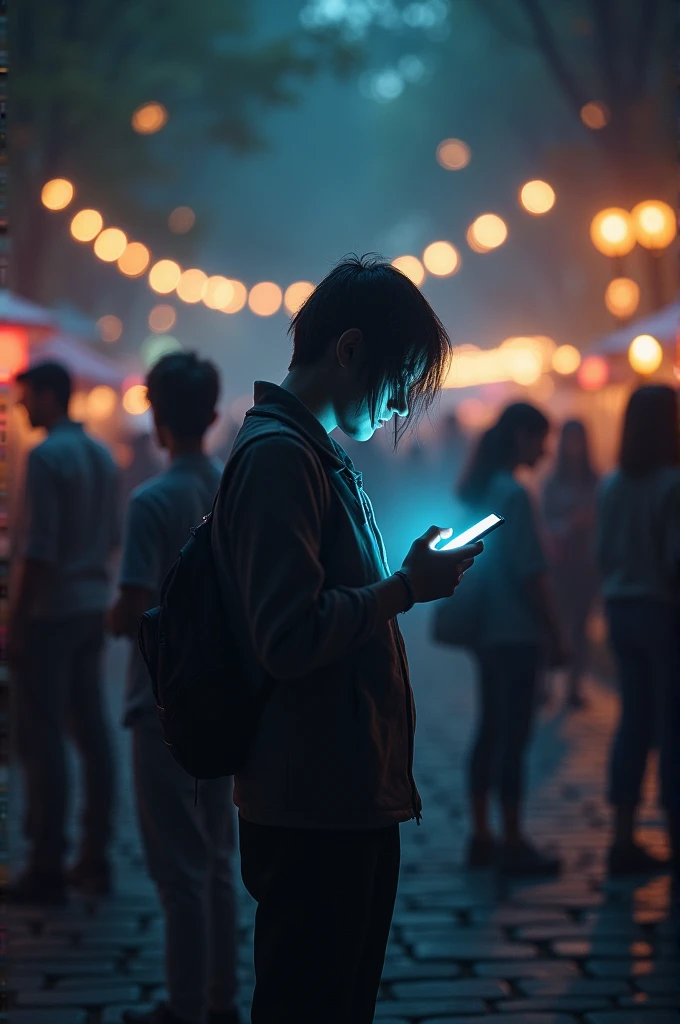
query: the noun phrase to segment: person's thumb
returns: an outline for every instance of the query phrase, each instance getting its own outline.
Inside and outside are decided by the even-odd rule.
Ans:
[[[423,536],[423,538],[430,548],[434,548],[442,540],[450,538],[453,532],[452,528],[444,528],[435,526],[431,526]]]

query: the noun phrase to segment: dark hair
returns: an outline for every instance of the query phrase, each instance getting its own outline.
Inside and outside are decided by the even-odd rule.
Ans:
[[[641,477],[646,476],[663,467],[680,464],[680,451],[677,395],[673,388],[663,385],[648,385],[640,388],[631,395],[625,415],[619,458],[619,464],[622,471],[630,477]]]
[[[386,390],[408,389],[409,419],[416,419],[430,405],[442,385],[451,358],[451,344],[447,331],[419,289],[400,271],[374,253],[360,257],[352,255],[342,260],[318,285],[292,319],[289,330],[294,340],[293,356],[289,368],[310,364],[319,359],[328,345],[350,329],[360,329],[366,342],[368,400],[372,416]],[[405,428],[395,423],[395,443]]]
[[[28,385],[38,394],[46,391],[52,393],[63,409],[67,411],[72,390],[72,379],[70,373],[62,364],[55,362],[41,362],[16,375],[16,382]]]
[[[465,502],[472,504],[482,499],[489,484],[495,473],[508,466],[513,457],[517,442],[517,433],[522,431],[531,436],[544,436],[549,428],[549,422],[540,410],[528,403],[514,403],[507,407],[494,425],[483,433],[468,463],[461,476],[457,489],[458,496]]]
[[[200,439],[211,423],[219,395],[220,383],[218,371],[212,362],[200,360],[195,353],[176,352],[166,355],[155,364],[148,374],[146,382],[148,399],[159,422],[170,430],[177,439],[186,440]]]
[[[554,478],[564,479],[569,476],[569,467],[566,452],[566,441],[569,435],[578,435],[582,443],[582,453],[578,470],[578,475],[584,483],[594,483],[597,479],[597,475],[594,470],[591,459],[589,440],[585,427],[582,421],[575,419],[570,419],[563,424],[559,439],[554,472]]]

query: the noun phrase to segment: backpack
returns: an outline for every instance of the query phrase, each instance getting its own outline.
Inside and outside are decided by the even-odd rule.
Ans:
[[[164,740],[178,763],[197,780],[212,779],[232,775],[243,766],[250,749],[264,701],[264,692],[258,696],[240,665],[220,589],[212,550],[211,535],[214,506],[213,511],[191,530],[191,536],[163,582],[159,606],[143,614],[139,628],[139,645],[150,675]]]

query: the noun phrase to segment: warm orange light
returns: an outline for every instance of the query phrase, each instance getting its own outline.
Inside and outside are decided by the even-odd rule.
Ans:
[[[640,286],[631,278],[620,277],[612,280],[607,287],[605,293],[605,304],[608,310],[613,316],[623,319],[630,317],[636,312],[640,299]]]
[[[0,327],[0,382],[6,382],[24,369],[28,362],[28,338],[25,329],[14,327]]]
[[[168,120],[168,113],[165,107],[161,104],[157,102],[147,102],[136,109],[132,115],[131,122],[133,129],[140,134],[147,135],[156,133],[164,127]]]
[[[289,285],[284,294],[284,304],[287,311],[291,314],[295,314],[314,290],[314,285],[310,282],[304,281],[300,281]]]
[[[653,374],[660,366],[663,360],[663,348],[657,339],[650,335],[639,335],[631,343],[628,354],[631,367],[636,372],[643,375]]]
[[[127,389],[124,394],[122,400],[125,411],[131,415],[141,415],[147,411],[150,404],[147,395],[147,389],[145,385],[141,384],[134,384]]]
[[[201,269],[193,268],[183,272],[176,287],[177,294],[180,299],[187,303],[197,303],[201,301],[206,292],[208,277]]]
[[[455,247],[447,241],[436,241],[425,248],[423,255],[423,264],[429,272],[437,276],[449,276],[460,270],[460,257]]]
[[[456,407],[456,413],[463,428],[472,431],[484,429],[489,426],[494,417],[494,411],[493,407],[485,403],[479,398],[470,397],[463,400]]]
[[[632,250],[636,241],[632,218],[626,210],[619,208],[608,208],[597,214],[592,220],[590,230],[591,240],[601,254],[611,257],[623,256]]]
[[[677,233],[677,225],[676,214],[669,205],[660,201],[652,200],[637,204],[631,212],[635,232],[638,242],[646,248],[653,250],[661,250],[667,247],[674,239]]]
[[[189,207],[185,206],[181,206],[174,209],[170,214],[168,218],[168,224],[171,231],[176,234],[184,234],[189,232],[194,225],[196,219],[194,211]]]
[[[503,244],[507,238],[508,232],[505,222],[498,216],[494,214],[484,214],[475,220],[469,229],[469,233],[478,247],[477,251],[483,252],[492,250]]]
[[[438,161],[441,166],[448,170],[459,170],[464,168],[469,164],[471,157],[470,147],[464,142],[458,139],[451,138],[444,140],[437,146],[436,156]]]
[[[232,283],[225,277],[219,275],[215,275],[208,278],[203,299],[204,304],[211,309],[222,310],[229,302],[234,294],[234,289]]]
[[[124,232],[117,228],[106,228],[99,234],[94,243],[94,251],[96,256],[104,262],[116,262],[124,252],[127,246],[127,238]]]
[[[541,215],[546,213],[554,207],[556,199],[554,190],[547,182],[540,180],[533,180],[526,183],[520,191],[520,201],[525,210],[534,215]]]
[[[150,261],[150,253],[147,247],[139,242],[129,242],[122,254],[118,259],[117,264],[120,271],[128,277],[140,277],[146,270]]]
[[[68,207],[74,196],[74,187],[70,181],[62,178],[57,178],[49,181],[44,185],[41,194],[41,201],[46,208],[53,211],[58,211]]]
[[[181,270],[178,264],[170,260],[161,260],[152,266],[149,272],[149,284],[152,289],[160,294],[168,294],[176,289],[181,276]]]
[[[581,354],[577,348],[569,344],[565,344],[558,347],[553,354],[552,359],[552,367],[554,371],[562,375],[569,375],[577,371],[581,363]]]
[[[173,306],[165,304],[160,304],[153,307],[149,313],[148,322],[150,329],[156,333],[162,334],[170,330],[175,324],[177,317],[176,311]]]
[[[272,315],[278,311],[282,303],[282,290],[278,285],[272,282],[260,282],[251,289],[248,298],[248,304],[252,312],[260,316],[267,316]]]
[[[584,125],[593,130],[598,130],[603,128],[609,123],[610,115],[608,108],[603,102],[597,101],[593,101],[585,104],[581,109],[580,116]]]
[[[102,229],[103,225],[103,219],[101,215],[98,211],[91,209],[85,209],[80,211],[73,217],[70,227],[71,234],[74,239],[80,242],[89,242],[96,238]]]
[[[233,294],[231,298],[221,311],[230,314],[234,314],[242,310],[246,305],[248,293],[246,287],[241,281],[233,279],[228,279],[233,289]]]
[[[114,315],[105,315],[100,318],[96,324],[100,337],[104,342],[113,343],[117,341],[122,335],[123,325],[120,319]]]
[[[88,392],[77,390],[71,393],[68,408],[68,413],[71,418],[78,422],[84,421],[87,417],[87,408]]]
[[[87,396],[86,411],[87,417],[93,419],[107,419],[113,412],[117,404],[118,397],[114,389],[106,385],[99,385],[92,389]]]
[[[416,257],[409,255],[405,255],[396,258],[392,261],[392,265],[412,281],[418,287],[422,284],[425,278],[425,271],[423,265]]]
[[[593,391],[598,390],[605,386],[609,378],[609,368],[605,359],[599,356],[593,355],[587,357],[582,363],[579,369],[577,379],[579,384],[584,390]]]

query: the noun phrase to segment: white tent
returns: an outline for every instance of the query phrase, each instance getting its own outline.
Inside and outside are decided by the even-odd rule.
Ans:
[[[651,335],[659,341],[662,346],[669,347],[675,346],[680,328],[680,299],[668,306],[649,315],[633,321],[614,332],[598,340],[594,345],[589,348],[588,352],[605,355],[612,355],[626,352],[631,343],[638,335],[645,334]]]

